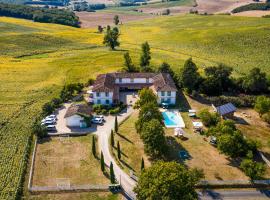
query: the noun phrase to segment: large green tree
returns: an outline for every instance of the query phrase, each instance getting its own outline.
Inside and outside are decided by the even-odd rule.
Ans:
[[[262,115],[270,111],[270,98],[265,96],[260,96],[258,97],[257,98],[255,103],[255,107],[254,107],[257,112],[261,115]]]
[[[198,71],[198,69],[196,65],[192,60],[192,58],[189,58],[185,63],[183,68],[180,70],[179,79],[179,85],[181,85],[189,94],[194,90],[198,89],[198,84],[201,79],[201,77]]]
[[[262,163],[257,162],[252,160],[253,159],[244,159],[241,163],[240,167],[248,177],[250,177],[251,180],[257,180],[261,179],[263,175],[265,172],[266,168],[264,164]]]
[[[170,74],[173,79],[175,75],[174,76],[174,72],[171,67],[167,62],[164,62],[159,66],[157,71],[161,73],[166,73]]]
[[[181,199],[186,200],[193,200],[197,199],[197,194],[195,190],[195,184],[203,177],[203,173],[199,170],[195,169],[189,170],[181,164],[174,162],[166,162],[158,161],[153,165],[145,170],[143,170],[141,174],[137,185],[134,190],[137,195],[137,200],[177,200]]]
[[[167,148],[166,140],[163,126],[162,125],[159,120],[155,119],[151,119],[151,120],[144,124],[140,135],[143,141],[146,153],[147,153],[153,157],[158,157],[162,156],[166,152]]]
[[[161,123],[159,124],[163,125],[162,121],[163,119],[162,115],[155,103],[148,103],[144,105],[143,105],[140,110],[139,112],[139,116],[135,124],[136,130],[139,133],[141,133],[141,131],[145,123],[147,123],[152,119],[156,119]]]
[[[242,86],[245,91],[245,92],[254,93],[259,93],[266,92],[268,89],[266,73],[265,72],[261,72],[260,68],[253,68],[247,75],[243,77],[243,79]]]
[[[127,51],[124,55],[124,66],[123,70],[127,72],[137,72],[137,70],[133,63],[132,64],[132,60],[128,52]]]
[[[142,53],[140,59],[140,65],[142,69],[142,71],[145,71],[148,66],[150,65],[150,61],[151,57],[150,47],[148,43],[149,42],[144,42],[146,43],[143,43],[141,47],[142,49]]]
[[[139,93],[139,100],[136,102],[134,107],[137,108],[139,108],[146,104],[151,103],[155,104],[157,107],[157,95],[155,94],[154,93],[151,89],[147,88],[143,88]]]
[[[119,17],[120,16],[116,15],[114,17],[114,24],[117,25],[119,24],[120,20],[119,21]]]
[[[105,35],[104,36],[103,44],[106,44],[104,45],[111,47],[109,48],[113,50],[116,48],[114,47],[120,46],[120,44],[118,40],[119,36],[119,31],[117,27],[114,27],[112,30],[108,28]]]

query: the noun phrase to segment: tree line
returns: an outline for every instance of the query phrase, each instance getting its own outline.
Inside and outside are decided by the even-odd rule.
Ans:
[[[246,5],[241,6],[236,8],[232,10],[232,13],[236,13],[245,11],[256,10],[269,10],[270,8],[270,3],[269,1],[265,3],[253,3]]]
[[[8,4],[0,3],[0,16],[2,16],[20,18],[32,20],[36,22],[53,23],[71,26],[76,27],[80,27],[80,25],[79,18],[72,12],[67,10],[54,8],[49,8],[33,7],[25,5],[20,5]]]

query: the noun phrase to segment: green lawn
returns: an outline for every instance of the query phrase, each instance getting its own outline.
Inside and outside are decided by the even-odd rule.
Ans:
[[[147,156],[144,153],[144,146],[141,140],[139,135],[136,131],[135,126],[135,120],[136,122],[138,116],[138,112],[136,110],[124,123],[120,125],[118,134],[114,134],[115,136],[115,147],[117,147],[117,143],[119,140],[120,144],[121,154],[121,159],[120,163],[117,157],[117,149],[113,147],[113,153],[115,157],[118,162],[122,167],[129,175],[131,169],[133,171],[138,175],[139,175],[141,171],[141,159],[144,158],[145,163],[145,167],[151,166]]]
[[[237,71],[236,75],[246,72],[253,67],[260,67],[269,74],[270,64],[269,49],[270,37],[269,30],[270,20],[265,18],[250,18],[226,16],[203,16],[187,15],[185,16],[163,16],[147,20],[129,23],[120,27],[121,34],[120,39],[121,44],[120,51],[110,51],[102,45],[103,36],[92,29],[81,29],[52,24],[38,23],[25,20],[0,17],[0,75],[0,136],[1,140],[0,145],[0,174],[3,174],[0,178],[0,199],[14,198],[18,190],[25,164],[27,144],[30,134],[30,127],[35,117],[39,115],[42,105],[54,97],[58,96],[59,92],[64,84],[74,82],[84,82],[100,73],[118,70],[122,65],[123,50],[129,50],[135,64],[139,64],[140,46],[145,40],[150,43],[152,55],[151,65],[155,67],[165,61],[171,64],[173,68],[177,71],[182,67],[185,60],[191,56],[200,68],[222,62],[233,67]]]

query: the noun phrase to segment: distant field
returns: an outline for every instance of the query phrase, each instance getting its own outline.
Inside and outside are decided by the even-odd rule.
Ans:
[[[13,199],[17,191],[25,165],[23,161],[30,133],[30,127],[33,120],[40,112],[42,105],[57,95],[65,83],[78,82],[85,82],[91,77],[95,77],[97,74],[121,69],[123,50],[130,50],[133,61],[138,65],[140,53],[140,46],[145,40],[150,43],[152,54],[151,64],[156,67],[164,61],[169,62],[177,72],[182,66],[185,60],[191,56],[200,68],[222,62],[231,66],[237,71],[236,75],[246,72],[253,67],[260,67],[269,74],[270,70],[270,33],[270,19],[260,19],[225,16],[198,16],[188,15],[186,16],[164,16],[137,22],[133,22],[120,26],[121,35],[120,39],[122,51],[110,51],[102,45],[102,34],[97,34],[96,29],[80,29],[58,25],[37,23],[25,20],[0,17],[0,66],[0,164],[0,199]]]

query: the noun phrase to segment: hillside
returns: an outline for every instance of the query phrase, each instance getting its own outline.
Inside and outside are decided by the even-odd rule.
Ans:
[[[29,130],[34,118],[40,111],[42,105],[49,100],[57,95],[64,84],[72,82],[86,82],[90,77],[94,77],[99,73],[117,70],[121,67],[123,50],[130,50],[134,62],[138,64],[141,43],[147,40],[152,48],[152,65],[157,66],[163,61],[170,63],[176,71],[188,57],[193,56],[194,60],[200,67],[211,65],[220,62],[230,65],[240,74],[255,66],[260,67],[269,73],[270,60],[269,56],[270,50],[268,46],[270,39],[269,30],[270,20],[224,16],[198,16],[189,15],[185,16],[161,17],[141,22],[133,22],[120,27],[121,31],[121,51],[110,51],[102,45],[102,35],[91,29],[80,29],[59,25],[35,23],[30,21],[0,17],[0,43],[1,47],[0,52],[0,135],[0,192],[0,199],[14,198],[22,176],[28,141],[30,134]]]

